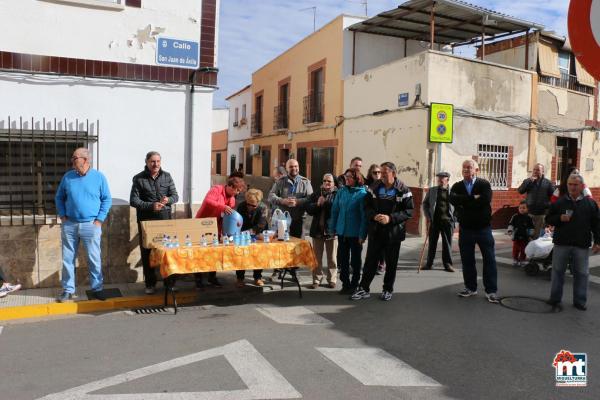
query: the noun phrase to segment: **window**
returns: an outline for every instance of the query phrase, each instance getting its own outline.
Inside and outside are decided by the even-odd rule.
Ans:
[[[335,149],[332,147],[322,147],[324,148],[313,147],[311,153],[311,176],[310,178],[312,182],[320,182],[323,177],[324,173],[332,173],[334,170],[334,157]]]
[[[221,175],[222,173],[221,168],[222,164],[222,160],[221,158],[222,156],[220,152],[219,152],[217,153],[216,154],[216,163],[215,172],[217,175]]]
[[[492,189],[508,189],[508,164],[509,146],[482,144],[478,144],[478,161],[480,170],[479,175],[490,182]]]
[[[558,62],[559,64],[559,68],[561,75],[570,75],[570,53],[568,52],[559,52]]]
[[[79,129],[76,124],[70,124],[66,127],[57,123],[50,125],[45,122],[35,121],[33,130],[27,122],[17,121],[16,127],[10,119],[5,128],[0,128],[0,225],[42,225],[52,223],[56,216],[55,194],[62,177],[72,166],[70,158],[75,149],[81,147],[89,148],[93,158],[93,143],[97,142],[98,136],[89,134],[89,125],[78,123]]]
[[[297,159],[299,166],[299,174],[306,177],[307,165],[307,149],[306,147],[302,147],[297,149]]]
[[[268,177],[270,176],[271,150],[267,148],[268,149],[262,149],[261,153],[262,161],[261,159],[262,165],[262,176]]]
[[[253,114],[252,119],[251,130],[251,134],[262,134],[262,121],[263,95],[257,95],[255,99],[255,114]]]
[[[324,71],[322,67],[315,70],[310,73],[309,82],[310,87],[308,96],[304,97],[304,116],[303,120],[304,124],[308,124],[318,122],[323,122],[323,107],[324,85]]]
[[[232,154],[230,158],[230,174],[236,171],[236,155],[234,154]]]
[[[234,119],[233,126],[235,127],[239,125],[239,120],[238,118],[239,110],[236,106],[234,113]]]
[[[275,108],[274,113],[274,130],[285,129],[289,128],[289,83],[286,83],[279,86],[279,95],[278,104]]]
[[[242,119],[246,119],[246,104],[243,104],[242,107]]]

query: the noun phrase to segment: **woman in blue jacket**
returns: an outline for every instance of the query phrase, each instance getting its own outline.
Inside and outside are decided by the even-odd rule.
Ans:
[[[367,235],[367,223],[364,206],[365,198],[367,193],[362,175],[349,168],[344,174],[346,185],[339,189],[332,207],[329,231],[338,236],[337,262],[342,284],[341,294],[351,294],[359,284],[360,278],[362,247]],[[350,265],[352,269],[352,278],[350,278]]]

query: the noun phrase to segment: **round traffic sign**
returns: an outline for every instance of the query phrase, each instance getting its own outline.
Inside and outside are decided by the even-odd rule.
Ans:
[[[569,38],[574,53],[579,61],[583,66],[596,80],[600,80],[600,0],[571,0],[569,8],[568,24]]]

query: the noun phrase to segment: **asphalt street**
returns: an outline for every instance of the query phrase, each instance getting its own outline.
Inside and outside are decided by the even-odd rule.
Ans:
[[[600,358],[600,296],[598,284],[590,284],[589,311],[581,312],[570,306],[571,280],[566,281],[563,312],[534,313],[518,311],[486,302],[482,289],[477,297],[465,299],[455,296],[462,287],[461,273],[447,273],[441,270],[415,272],[415,260],[419,249],[414,245],[404,247],[399,265],[396,289],[392,302],[382,302],[375,296],[355,303],[331,289],[304,290],[302,300],[292,286],[282,291],[270,287],[243,296],[217,299],[184,308],[175,316],[169,310],[152,314],[138,314],[130,311],[7,324],[0,330],[0,399],[33,399],[277,399],[282,398],[335,399],[591,399],[600,397],[599,372],[594,366]],[[544,276],[528,277],[510,265],[499,265],[499,294],[504,297],[525,296],[546,299],[550,281]],[[587,388],[556,387],[553,357],[562,349],[587,353],[589,367]],[[381,291],[381,276],[371,286],[375,295]],[[309,274],[303,273],[303,282],[310,283]]]

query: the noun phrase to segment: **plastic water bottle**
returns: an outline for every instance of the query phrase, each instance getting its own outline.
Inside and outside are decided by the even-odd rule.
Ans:
[[[169,235],[165,235],[165,247],[167,248],[171,248],[172,246],[171,239]]]
[[[172,243],[173,243],[173,247],[175,248],[179,248],[180,246],[180,245],[177,235],[174,235]]]
[[[205,235],[202,235],[201,240],[201,246],[206,247],[208,245]]]
[[[284,234],[284,241],[287,242],[291,239],[290,238],[289,232],[287,229]]]
[[[168,242],[169,240],[167,235],[165,234],[163,234],[162,242],[162,246],[166,248],[168,247]]]
[[[188,247],[192,247],[192,241],[189,234],[186,234],[185,241],[185,246]]]
[[[264,231],[263,234],[263,242],[265,243],[269,243],[270,241],[269,234],[268,236],[267,231]]]
[[[218,246],[219,244],[218,236],[217,235],[213,235],[213,246]]]
[[[227,235],[223,235],[222,241],[223,243],[223,245],[229,245],[230,243],[229,244],[229,239]]]
[[[236,232],[233,237],[233,241],[235,246],[239,246],[240,244],[240,235]]]

